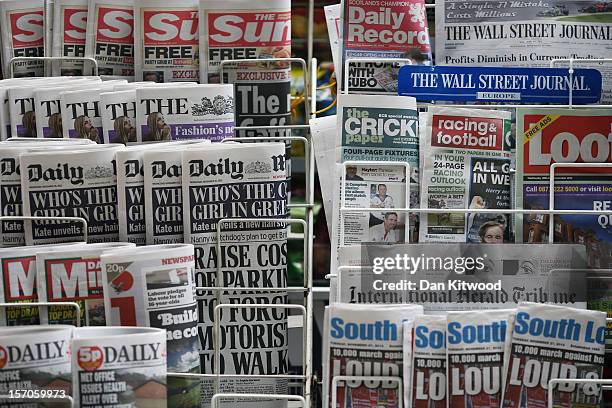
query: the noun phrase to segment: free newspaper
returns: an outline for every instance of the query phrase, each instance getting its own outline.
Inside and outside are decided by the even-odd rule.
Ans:
[[[422,175],[421,208],[459,209],[508,209],[511,205],[511,179],[510,170],[513,164],[513,154],[511,150],[511,129],[510,112],[459,108],[430,107],[427,113],[421,115],[420,123]],[[434,213],[421,217],[419,242],[457,242],[490,243],[510,242],[510,218],[502,213],[498,214],[454,213]]]
[[[52,55],[55,57],[85,57],[85,52],[88,9],[88,0],[55,0],[53,11],[53,34]],[[76,60],[67,60],[59,63],[52,63],[53,76],[72,76],[83,75],[84,62]]]
[[[446,378],[447,370],[446,339],[446,317],[437,315],[416,316],[414,323],[412,350],[412,371],[410,379],[412,385],[405,391],[410,393],[410,406],[414,408],[447,408],[447,382]]]
[[[326,308],[325,315],[323,373],[323,396],[324,406],[363,408],[381,405],[390,408],[398,407],[403,396],[398,393],[398,381],[388,380],[340,380],[336,382],[334,391],[334,376],[377,376],[402,377],[403,366],[403,322],[411,322],[423,315],[423,308],[418,305],[359,305],[334,303]],[[335,390],[336,397],[334,406],[332,396]]]

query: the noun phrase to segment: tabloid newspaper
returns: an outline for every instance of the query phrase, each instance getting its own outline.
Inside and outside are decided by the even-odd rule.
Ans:
[[[36,278],[37,273],[36,266],[36,256],[37,252],[56,247],[54,246],[41,245],[34,247],[33,246],[7,249],[0,249],[0,303],[30,303],[38,301]],[[10,326],[33,325],[39,324],[39,312],[38,307],[12,307],[0,308],[0,326]]]
[[[44,57],[43,0],[10,0],[0,2],[0,26],[2,26],[2,48],[3,78],[10,78],[10,60],[14,57]],[[44,77],[44,61],[21,61],[14,63],[13,77]]]
[[[57,57],[85,57],[85,52],[88,9],[88,0],[55,0],[53,7],[53,29],[52,56]],[[57,63],[51,63],[54,76],[62,75],[83,75],[84,62],[76,60],[67,60]],[[87,67],[90,67],[90,63],[88,63]]]
[[[340,21],[342,7],[341,4],[335,4],[333,5],[325,6],[324,9],[329,40],[333,63],[336,70],[341,66],[340,61],[340,42],[341,20]]]
[[[250,287],[252,291],[222,291],[219,300],[224,304],[246,305],[253,304],[288,304],[287,293],[281,290],[266,291],[267,288],[283,288],[287,286],[287,227],[285,223],[270,221],[237,221],[224,223],[220,227],[221,253],[217,253],[217,228],[220,220],[226,218],[285,219],[288,215],[287,198],[287,181],[283,143],[225,143],[199,149],[191,148],[183,153],[183,201],[185,241],[195,245],[196,273],[196,286],[213,287]],[[217,371],[213,371],[213,334],[214,308],[217,304],[216,293],[209,291],[199,291],[200,330],[199,334],[202,353],[202,372],[208,374],[219,372],[225,374],[288,375],[288,310],[279,308],[254,309],[246,307],[226,309],[221,312],[220,359]],[[273,394],[287,394],[288,379],[237,379],[223,379],[222,392]],[[209,406],[214,390],[212,380],[202,383],[202,406]],[[256,402],[259,408],[284,407],[284,402],[276,400]],[[232,405],[244,408],[252,407],[256,403],[245,398]],[[220,282],[216,273],[221,270]]]
[[[134,46],[136,79],[157,82],[166,82],[199,81],[199,71],[198,0],[174,0],[170,2],[166,0],[134,0]]]
[[[412,354],[413,348],[413,338],[414,320],[407,320],[402,323],[402,330],[403,336],[402,340],[403,344],[402,349],[403,380],[404,394],[403,399],[404,407],[410,407],[410,391],[413,362]]]
[[[348,59],[363,58],[373,58],[410,59],[414,64],[429,63],[431,59],[431,53],[425,4],[425,0],[407,0],[403,1],[385,0],[371,2],[359,0],[342,0],[341,65],[336,67],[336,72],[344,87],[344,65]],[[398,86],[398,69],[387,63],[364,62],[357,64],[352,63],[349,69],[349,91],[355,93],[378,93],[397,94]]]
[[[231,2],[220,0],[200,0],[200,54],[201,68],[200,77],[203,82],[213,83],[220,82],[220,62],[224,60],[287,58],[291,57],[291,0],[269,0],[264,2],[247,0],[235,0]],[[287,125],[291,124],[291,65],[287,62],[262,62],[254,63],[228,64],[224,66],[224,83],[234,84],[236,103],[236,126],[254,126]],[[238,136],[290,136],[290,130],[258,130],[250,132],[239,132]]]
[[[98,69],[100,75],[120,76],[130,80],[134,80],[134,69],[133,0],[90,0],[88,10],[85,56],[96,58]]]
[[[612,53],[612,16],[609,2],[596,2],[588,0],[572,0],[560,2],[540,1],[509,1],[497,0],[485,2],[466,2],[462,0],[436,0],[436,65],[464,65],[549,67],[552,59],[602,58]],[[574,68],[598,68],[604,78],[602,96],[602,103],[612,103],[612,67],[608,64],[588,64],[574,61]],[[569,66],[567,62],[555,66]]]
[[[118,241],[118,225],[116,205],[116,177],[114,167],[114,154],[124,147],[120,145],[102,145],[95,149],[54,152],[23,153],[20,157],[20,163],[22,182],[23,210],[24,215],[63,217],[64,216],[81,217],[87,221],[89,243]],[[25,223],[26,244],[56,243],[77,240],[83,237],[83,224],[79,222],[49,221],[34,221]]]
[[[510,170],[514,163],[514,155],[511,150],[511,112],[501,111],[458,108],[430,107],[427,113],[421,115],[420,124],[422,175],[421,208],[434,208],[507,209],[511,207],[511,177]],[[479,214],[446,213],[442,214],[431,214],[421,217],[419,242],[456,242],[489,243],[510,242],[510,218],[504,214]]]
[[[457,408],[499,408],[501,404],[501,395],[503,391],[504,367],[504,353],[508,326],[512,324],[514,310],[498,310],[492,311],[482,310],[466,312],[450,312],[447,316],[447,360],[448,370],[447,375],[448,407]]]
[[[138,407],[153,406],[163,408],[172,406],[166,402],[167,393],[166,386],[166,336],[164,330],[148,328],[113,327],[76,328],[71,345],[73,397],[75,406],[82,408],[113,407]]]
[[[179,140],[186,139],[204,139],[216,142],[234,135],[234,97],[232,84],[203,84],[184,86],[167,86],[160,88],[149,86],[136,89],[136,114],[137,140],[142,141]],[[165,97],[160,99],[160,93]]]
[[[136,104],[136,90],[121,91],[105,92],[100,93],[101,122],[103,134],[103,143],[118,143],[126,145],[130,142],[136,142],[136,128],[135,124]]]
[[[323,406],[332,407],[332,402],[333,378],[337,376],[379,376],[402,377],[403,365],[403,324],[419,318],[423,313],[423,308],[418,305],[358,305],[334,303],[326,308],[325,314],[323,370]],[[395,381],[352,380],[348,381],[341,380],[336,383],[336,403],[333,407],[368,408],[374,406],[383,406],[389,408],[397,408],[403,396],[399,395],[398,388],[399,384]]]
[[[520,304],[516,311],[516,319],[510,338],[509,364],[506,375],[503,408],[521,408],[546,406],[549,389],[549,381],[554,378],[569,379],[601,379],[604,365],[606,317],[604,312],[581,310],[562,306],[538,304],[525,302]],[[556,385],[553,391],[553,406],[563,408],[578,407],[590,408],[601,407],[601,386],[594,384],[583,384],[561,383]]]
[[[10,391],[23,390],[48,390],[53,395],[61,395],[60,391],[70,397],[71,387],[71,359],[70,344],[73,330],[73,326],[51,326],[4,328],[0,333],[0,395],[7,396]],[[0,408],[37,408],[43,405],[24,401],[20,402],[0,397]]]
[[[169,372],[192,373],[200,373],[200,360],[198,336],[198,310],[196,302],[194,278],[194,251],[192,245],[176,244],[123,249],[105,253],[101,257],[102,280],[103,281],[107,324],[118,326],[143,326],[164,329],[167,342],[167,367]],[[186,381],[178,379],[169,382],[168,407],[199,407],[199,387],[185,388]]]
[[[100,255],[109,250],[125,247],[133,247],[133,244],[125,243],[100,243],[92,244],[72,245],[66,248],[59,246],[46,249],[42,248],[36,254],[36,284],[39,302],[74,302],[80,304],[80,321],[82,326],[106,326],[103,290],[100,262]],[[57,306],[53,307],[41,307],[40,312],[40,318],[41,324],[65,324],[76,325],[77,313],[75,307],[65,306]]]
[[[608,110],[586,110],[543,109],[517,109],[517,138],[518,142],[517,157],[517,206],[529,209],[549,209],[549,196],[550,165],[554,163],[612,163],[612,116]],[[600,210],[609,212],[596,215],[555,215],[553,232],[549,231],[549,215],[529,214],[517,218],[517,235],[524,242],[547,242],[551,233],[555,242],[571,242],[586,245],[589,265],[594,268],[609,268],[612,263],[612,223],[611,206],[612,182],[609,168],[570,169],[561,167],[555,170],[554,209]]]
[[[447,408],[447,380],[446,331],[447,321],[446,316],[432,315],[416,316],[414,323],[413,339],[411,385],[405,392],[410,392],[410,407],[415,408]]]

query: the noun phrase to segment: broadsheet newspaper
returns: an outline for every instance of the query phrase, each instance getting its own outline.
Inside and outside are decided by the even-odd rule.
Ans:
[[[516,319],[511,336],[511,345],[503,399],[503,408],[526,408],[546,405],[549,391],[549,381],[554,378],[569,379],[601,379],[604,365],[606,316],[604,312],[571,309],[561,306],[526,303],[519,304],[516,313]],[[601,405],[601,385],[592,384],[559,383],[553,390],[553,406],[564,408],[576,407],[595,408]]]
[[[337,376],[386,376],[402,378],[403,366],[403,322],[412,321],[424,313],[421,306],[408,304],[380,306],[372,305],[354,305],[335,303],[326,308],[325,315],[323,373],[323,406],[335,407],[369,408],[373,406],[398,407],[403,396],[398,393],[398,381],[348,380],[339,380],[336,385],[336,404],[332,405],[333,378]]]
[[[76,328],[71,345],[73,397],[76,406],[83,408],[91,408],[103,406],[138,407],[150,406],[160,407],[173,406],[166,403],[166,335],[163,330],[150,328],[112,327],[88,328]]]
[[[288,310],[274,307],[259,309],[248,307],[222,309],[219,342],[220,358],[218,365],[213,362],[214,352],[213,334],[214,308],[219,303],[238,305],[288,303],[287,293],[281,289],[287,286],[287,225],[281,222],[267,221],[238,221],[223,223],[220,227],[221,254],[217,252],[217,228],[222,218],[284,219],[288,216],[287,197],[287,181],[284,152],[286,147],[281,143],[225,143],[199,149],[191,148],[183,153],[183,197],[185,241],[195,245],[197,286],[214,287],[250,287],[253,291],[222,291],[218,301],[213,291],[198,291],[198,302],[200,314],[200,340],[202,352],[202,372],[208,374],[214,373],[248,375],[288,375]],[[267,394],[287,394],[288,379],[261,379],[227,378],[221,382],[222,392],[233,392]],[[263,408],[284,407],[285,402],[274,400],[255,402],[242,397],[230,406],[245,408],[255,406]],[[209,406],[214,391],[213,382],[208,380],[202,383],[202,406]],[[281,288],[272,291],[266,288]]]
[[[100,254],[110,250],[125,247],[133,247],[133,244],[125,243],[100,243],[92,244],[72,245],[66,248],[58,246],[48,249],[41,248],[36,255],[36,283],[39,302],[74,302],[80,305],[80,322],[82,326],[106,326],[103,290],[100,262]],[[41,324],[67,324],[76,325],[77,313],[76,308],[69,306],[57,306],[53,307],[41,307],[40,312],[40,318]]]
[[[25,153],[20,156],[20,162],[22,181],[23,211],[25,215],[63,217],[79,217],[87,220],[88,242],[116,242],[118,238],[118,225],[116,205],[116,177],[113,162],[116,151],[125,148],[121,145],[103,145],[95,149],[55,152],[51,151],[45,152]],[[83,237],[83,224],[79,222],[47,221],[25,222],[26,243],[30,245],[34,244],[63,242],[77,240]]]
[[[466,2],[462,0],[442,0],[436,2],[436,65],[464,65],[549,67],[552,59],[600,58],[611,55],[612,49],[612,18],[609,2],[596,2],[588,0],[573,0],[560,2],[540,1],[510,1],[496,0],[485,2]],[[612,103],[612,66],[608,64],[581,63],[574,61],[574,68],[592,67],[602,71],[603,82],[602,103]],[[566,61],[556,67],[567,67],[570,63]]]
[[[134,69],[133,0],[91,0],[88,8],[86,42],[85,56],[96,58],[98,65],[98,71],[100,75],[107,75],[124,77],[134,81]]]
[[[512,325],[514,310],[498,310],[492,311],[482,310],[466,312],[450,312],[447,316],[447,363],[448,367],[447,378],[448,406],[455,408],[499,408],[501,404],[501,396],[503,391],[504,367],[504,353],[508,326]]]
[[[386,0],[367,2],[360,0],[342,0],[341,65],[336,66],[336,72],[343,85],[344,66],[349,58],[377,58],[408,59],[415,63],[428,63],[431,59],[431,53],[425,4],[425,0],[408,0],[404,1]],[[349,72],[349,91],[356,93],[378,93],[397,94],[398,86],[398,68],[388,63],[366,62],[362,63],[352,63]]]
[[[7,396],[10,391],[23,390],[49,390],[54,396],[56,389],[58,395],[62,392],[69,397],[71,390],[71,357],[70,344],[73,330],[72,326],[55,325],[57,326],[40,326],[13,328],[3,328],[0,332],[0,395]],[[0,398],[0,407],[7,408],[24,408],[39,407],[39,405],[26,402],[20,403],[15,400]]]
[[[421,115],[420,122],[422,177],[421,208],[458,209],[506,209],[511,207],[511,177],[510,172],[513,162],[513,154],[511,150],[511,112],[460,108],[430,107],[427,113]],[[454,242],[493,243],[508,242],[511,227],[509,217],[504,214],[470,214],[448,213],[421,216],[419,242]]]
[[[529,209],[549,209],[549,196],[550,166],[554,163],[599,163],[609,165],[612,161],[611,145],[612,135],[612,116],[609,111],[599,110],[517,109],[517,206]],[[547,242],[552,232],[555,242],[579,243],[586,246],[589,266],[596,269],[609,268],[612,263],[610,255],[612,248],[612,216],[609,212],[612,208],[610,199],[612,191],[611,169],[602,167],[575,169],[560,167],[555,170],[554,209],[601,210],[602,214],[588,215],[559,215],[554,217],[554,231],[549,231],[549,215],[537,214],[525,214],[522,218],[517,217],[517,235],[524,242]]]
[[[230,2],[223,0],[200,0],[200,52],[201,70],[200,77],[203,82],[213,83],[220,82],[220,73],[221,61],[227,60],[285,58],[291,57],[291,0],[270,0],[266,1],[236,0]],[[236,126],[254,126],[291,125],[291,65],[286,62],[268,62],[254,63],[245,63],[224,65],[224,83],[232,83],[235,87],[236,109]],[[240,136],[252,135],[263,136],[290,136],[290,130],[258,130],[254,132],[239,132]]]
[[[88,0],[55,0],[53,8],[53,30],[52,53],[53,57],[84,57],[85,53],[88,7]],[[53,76],[65,76],[83,75],[83,62],[76,60],[68,60],[58,63],[52,63]],[[90,67],[92,63],[87,63],[86,67]]]
[[[159,82],[166,82],[199,81],[199,67],[198,0],[174,0],[170,2],[166,0],[134,0],[134,35],[136,80]]]
[[[447,408],[447,383],[446,376],[447,372],[446,339],[446,316],[425,315],[416,317],[414,322],[412,360],[411,386],[404,392],[410,392],[410,406],[414,408]]]

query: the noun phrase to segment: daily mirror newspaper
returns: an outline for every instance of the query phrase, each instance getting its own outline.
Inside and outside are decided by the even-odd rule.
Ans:
[[[609,2],[588,0],[550,1],[511,1],[497,0],[482,2],[467,2],[463,0],[436,0],[436,65],[464,65],[549,67],[553,59],[576,59],[609,57],[612,50],[612,9]],[[612,68],[611,64],[583,63],[574,60],[574,68],[596,68],[601,70],[603,79],[602,103],[612,103]],[[555,67],[569,67],[569,61],[564,61]]]
[[[446,329],[446,316],[425,315],[416,317],[414,323],[412,358],[411,386],[409,387],[411,407],[416,408],[447,408],[447,380]]]
[[[498,209],[507,209],[511,207],[511,177],[510,170],[513,164],[513,154],[511,150],[511,113],[504,111],[439,107],[430,107],[427,113],[420,115],[420,126],[422,174],[421,208]],[[449,213],[431,214],[421,217],[419,242],[457,242],[490,243],[508,242],[511,228],[509,217],[504,214]]]
[[[422,306],[409,304],[388,306],[374,305],[355,305],[335,303],[326,308],[325,315],[323,370],[323,406],[365,408],[382,405],[391,408],[397,408],[404,397],[398,393],[398,381],[386,380],[381,381],[363,380],[338,381],[335,388],[336,396],[336,404],[332,405],[333,378],[337,376],[379,376],[402,377],[403,366],[403,322],[413,321],[423,314]]]

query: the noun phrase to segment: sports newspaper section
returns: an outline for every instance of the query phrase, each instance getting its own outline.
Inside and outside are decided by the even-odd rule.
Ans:
[[[253,304],[286,304],[288,294],[282,289],[287,286],[287,224],[271,220],[287,218],[287,178],[283,143],[222,143],[199,148],[193,147],[183,153],[183,205],[185,241],[195,246],[196,282],[198,287],[220,287],[253,288],[247,291],[230,289],[216,293],[212,291],[198,290],[198,298],[200,347],[202,351],[202,373],[269,375],[288,375],[288,310],[280,307],[252,308]],[[221,392],[287,394],[288,379],[253,378],[245,381],[238,378],[224,378],[221,383]],[[218,364],[214,362],[213,324],[215,306],[221,303],[237,306],[221,309],[218,342],[220,352]],[[259,407],[284,407],[285,402],[276,400],[254,402],[242,397],[233,406],[248,408],[255,405]],[[203,380],[202,385],[202,406],[208,406],[215,391],[213,380]],[[249,218],[255,220],[226,222],[220,225],[218,221],[230,218]],[[220,254],[216,245],[220,239]],[[217,236],[217,227],[222,232]]]

